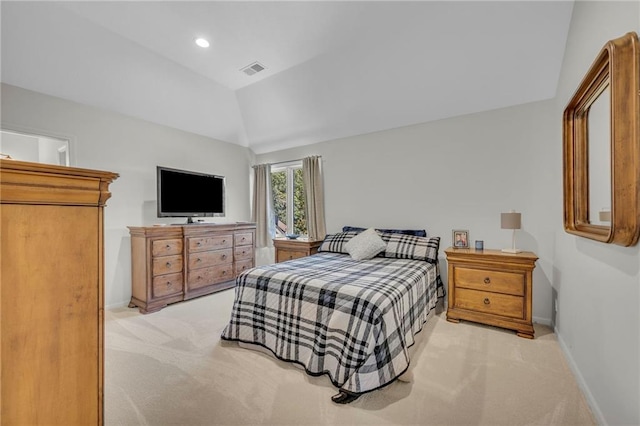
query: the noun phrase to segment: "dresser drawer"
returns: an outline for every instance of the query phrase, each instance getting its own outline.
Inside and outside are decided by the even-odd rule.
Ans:
[[[241,273],[246,270],[253,268],[253,259],[249,260],[238,261],[235,263],[236,267],[235,271],[237,275]]]
[[[182,254],[183,248],[183,239],[164,239],[162,240],[154,240],[152,243],[152,257],[171,255],[177,255]]]
[[[241,246],[235,248],[234,253],[235,260],[238,261],[253,259],[253,248],[249,246]]]
[[[153,297],[162,297],[181,293],[183,290],[183,273],[174,273],[153,277]]]
[[[188,259],[188,268],[192,269],[208,267],[228,263],[232,263],[233,259],[233,253],[232,249],[226,249],[222,250],[216,250],[189,254]]]
[[[233,245],[233,235],[215,235],[217,236],[201,237],[192,237],[188,238],[188,244],[189,252],[195,252],[231,248]]]
[[[460,288],[456,288],[455,308],[462,309],[520,319],[524,317],[524,298],[517,296]]]
[[[195,270],[189,272],[187,278],[188,288],[191,290],[217,283],[227,281],[233,279],[233,264],[225,264],[213,267],[203,268]]]
[[[162,275],[172,273],[181,272],[183,269],[183,255],[175,255],[173,256],[164,256],[153,259],[152,274],[154,276]]]
[[[247,245],[252,245],[253,243],[253,234],[251,233],[239,233],[234,235],[235,244],[236,246]]]
[[[486,269],[479,269],[456,266],[454,269],[454,280],[457,287],[508,294],[519,296],[524,296],[525,281],[525,277],[523,273],[498,271]]]

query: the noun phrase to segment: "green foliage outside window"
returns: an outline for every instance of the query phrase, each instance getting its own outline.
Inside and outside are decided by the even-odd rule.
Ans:
[[[294,178],[294,183],[293,187],[294,191],[294,208],[293,212],[294,220],[294,233],[301,234],[307,234],[306,213],[306,202],[303,181],[303,173],[301,168],[293,170]]]
[[[301,234],[307,234],[306,215],[306,207],[303,181],[301,168],[296,168],[273,172],[271,173],[271,182],[273,198],[274,216],[275,216],[277,233],[280,234],[294,233]],[[287,189],[292,188],[293,202],[293,211],[287,212]],[[292,182],[287,182],[288,170],[292,170]],[[292,215],[293,225],[293,230],[288,226],[290,215]]]
[[[272,172],[271,177],[271,181],[274,213],[276,224],[276,230],[278,234],[287,234],[287,215],[286,176],[286,171],[281,171],[279,172]]]

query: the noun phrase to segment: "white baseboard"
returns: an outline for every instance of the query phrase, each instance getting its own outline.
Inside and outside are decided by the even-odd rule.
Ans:
[[[105,308],[106,309],[114,309],[118,308],[127,307],[129,303],[129,300],[125,300],[125,301],[118,302],[106,305]]]
[[[556,327],[554,331],[557,337],[561,349],[569,366],[575,377],[578,385],[582,391],[593,414],[597,423],[600,425],[607,425],[604,416],[584,379],[567,346],[562,337],[558,332]]]
[[[551,327],[552,325],[551,319],[539,317],[535,317],[535,316],[531,318],[533,322]]]

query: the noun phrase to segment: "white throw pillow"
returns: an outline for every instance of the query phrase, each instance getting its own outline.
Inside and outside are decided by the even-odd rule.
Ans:
[[[346,250],[354,260],[360,260],[371,259],[386,248],[386,244],[380,237],[373,227],[366,230],[355,236],[344,246]]]

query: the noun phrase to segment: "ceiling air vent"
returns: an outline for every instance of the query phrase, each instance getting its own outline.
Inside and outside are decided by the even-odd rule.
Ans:
[[[266,69],[266,67],[258,62],[255,62],[241,69],[241,71],[245,73],[246,75],[251,76]]]

